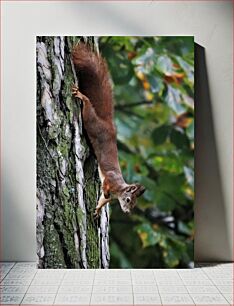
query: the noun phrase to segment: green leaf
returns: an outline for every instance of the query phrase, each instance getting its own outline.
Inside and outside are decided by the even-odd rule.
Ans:
[[[194,99],[187,95],[183,94],[182,96],[184,104],[188,105],[187,106],[193,110],[194,110]]]
[[[183,172],[183,169],[184,163],[178,155],[174,154],[175,155],[168,153],[164,155],[159,155],[154,157],[152,161],[157,170],[164,170],[174,174],[179,174]]]
[[[178,223],[178,228],[179,232],[180,232],[189,236],[194,234],[194,225],[192,223],[188,223],[188,224],[184,222],[180,221]]]
[[[120,139],[121,140],[125,140],[125,138],[129,138],[133,136],[134,131],[130,125],[125,117],[120,117],[122,118],[117,117],[116,119],[115,117],[116,124],[118,127],[118,135]]]
[[[193,141],[194,139],[194,120],[192,120],[192,121],[186,129],[186,133],[189,139]]]
[[[159,93],[161,95],[162,92],[164,88],[164,84],[162,79],[153,75],[153,73],[151,76],[151,74],[147,77],[149,84],[150,82],[151,87],[151,91],[154,93]]]
[[[118,259],[119,263],[119,267],[124,269],[125,268],[132,268],[132,267],[131,263],[123,252],[118,245],[114,241],[111,245],[111,252],[112,256]]]
[[[114,53],[112,57],[111,55],[109,62],[109,66],[112,68],[110,69],[116,72],[112,75],[112,76],[114,83],[116,83],[120,85],[124,85],[130,81],[133,75],[133,67],[131,63],[132,62],[127,59],[127,55],[122,52],[117,52],[119,53]]]
[[[133,63],[134,64],[138,66],[145,66],[149,65],[152,66],[153,60],[152,62],[154,55],[154,53],[152,48],[147,48],[147,50],[143,50],[143,54],[141,54],[133,59],[132,61]]]
[[[184,166],[184,173],[187,181],[189,185],[193,188],[194,186],[194,172],[191,168]]]
[[[188,148],[189,146],[189,142],[187,137],[186,134],[182,133],[184,132],[178,129],[173,129],[170,135],[170,139],[173,144],[179,149]]]
[[[156,198],[157,207],[162,211],[165,212],[169,212],[173,210],[176,206],[176,204],[174,200],[167,195],[163,193],[159,193]]]
[[[153,107],[146,109],[149,111],[147,111],[145,120],[147,120],[149,127],[149,123],[154,123],[154,122],[160,126],[163,125],[168,125],[169,118],[171,117],[171,111],[169,107],[164,103],[158,102],[155,104],[151,106]]]
[[[141,182],[140,180],[141,184],[142,184],[148,189],[152,189],[152,190],[156,188],[156,182],[152,179],[149,177],[141,177]]]
[[[179,56],[176,56],[176,60],[177,60],[181,68],[183,69],[186,74],[188,79],[192,86],[194,83],[194,67],[195,66],[191,65]]]
[[[153,141],[156,145],[160,145],[164,143],[166,140],[169,134],[171,128],[169,127],[171,126],[163,125],[159,127],[154,129],[152,133],[152,137]]]
[[[167,266],[171,268],[178,266],[186,251],[186,244],[180,240],[179,241],[179,236],[174,235],[172,236],[169,232],[168,235],[166,239],[166,243],[167,242],[164,247],[163,254],[164,260]]]
[[[146,190],[143,196],[144,196],[144,198],[152,203],[154,203],[156,198],[157,188],[156,182],[152,179],[149,177],[140,176],[138,180],[137,181],[143,185],[146,189]]]
[[[186,110],[186,108],[180,103],[182,103],[180,91],[178,89],[171,87],[173,86],[168,85],[168,88],[166,98],[166,102],[171,109],[178,115],[179,115],[183,114]]]
[[[177,252],[174,251],[173,248],[168,248],[168,249],[163,251],[163,254],[164,260],[166,264],[169,268],[173,268],[177,266],[178,266],[179,262],[179,260]]]
[[[143,246],[143,248],[150,246],[156,245],[160,240],[161,236],[159,232],[158,234],[151,226],[152,225],[145,223],[147,224],[144,224],[140,225],[135,228],[142,242]]]
[[[158,185],[157,196],[164,194],[168,196],[173,200],[175,201],[176,205],[178,204],[183,205],[187,202],[186,201],[182,187],[183,186],[185,182],[185,178],[183,174],[177,175],[172,175],[171,173],[165,172],[161,172],[158,181]]]
[[[156,66],[157,70],[166,75],[169,75],[173,74],[173,63],[171,59],[166,55],[162,55],[160,56],[159,56],[156,62]]]

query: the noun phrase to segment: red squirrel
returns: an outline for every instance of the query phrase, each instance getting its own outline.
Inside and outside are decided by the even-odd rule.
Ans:
[[[121,208],[125,213],[129,212],[136,204],[136,200],[145,190],[144,186],[137,184],[127,184],[123,178],[118,159],[118,154],[116,136],[116,129],[113,120],[113,108],[112,87],[110,81],[110,77],[106,61],[96,52],[91,50],[89,46],[83,43],[79,43],[72,49],[72,59],[78,75],[79,81],[79,89],[75,84],[72,88],[73,95],[81,100],[83,105],[82,112],[84,127],[87,133],[97,159],[100,179],[102,184],[102,192],[95,210],[95,216],[99,215],[101,208],[113,199],[118,198]]]

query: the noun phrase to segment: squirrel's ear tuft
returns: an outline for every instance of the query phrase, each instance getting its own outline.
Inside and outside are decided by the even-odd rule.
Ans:
[[[126,190],[128,192],[135,193],[139,187],[137,186],[140,184],[132,184],[134,185],[129,185]]]
[[[136,196],[139,197],[140,196],[145,192],[146,188],[142,185],[138,184],[137,187]]]
[[[144,193],[145,189],[146,188],[142,185],[138,183],[136,184],[134,184],[127,187],[126,191],[131,193],[132,194],[136,194],[137,198],[138,197]]]

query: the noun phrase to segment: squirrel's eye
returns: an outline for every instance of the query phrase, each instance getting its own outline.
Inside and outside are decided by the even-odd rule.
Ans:
[[[131,200],[128,196],[126,199],[127,204],[128,202],[129,204]]]

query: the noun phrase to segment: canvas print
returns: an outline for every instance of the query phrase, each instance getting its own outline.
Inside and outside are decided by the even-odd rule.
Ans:
[[[36,205],[37,223],[36,227],[38,268],[108,269],[113,268],[193,268],[194,222],[194,40],[191,36],[145,37],[104,36],[100,37],[62,36],[38,36],[36,46],[37,102],[37,198]]]

